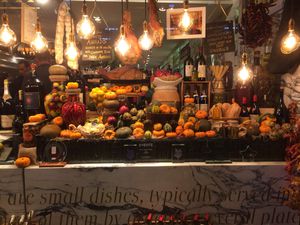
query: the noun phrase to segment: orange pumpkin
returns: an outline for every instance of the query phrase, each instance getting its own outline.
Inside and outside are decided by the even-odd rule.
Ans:
[[[177,135],[176,132],[167,132],[166,135],[166,137],[170,138],[174,138],[178,136]]]
[[[82,136],[80,132],[75,131],[74,133],[74,131],[70,133],[70,138],[73,139],[78,139],[82,137],[80,136]]]
[[[112,140],[115,136],[115,132],[112,130],[106,130],[104,134],[104,139],[107,140]]]
[[[192,122],[186,122],[184,125],[184,129],[186,130],[187,129],[192,129],[194,125]]]
[[[63,123],[63,118],[60,116],[55,117],[52,121],[53,123],[59,126],[62,126],[64,122]]]
[[[195,135],[197,138],[202,138],[206,137],[206,133],[204,132],[196,132]]]
[[[194,98],[185,98],[184,101],[186,103],[194,103]]]
[[[70,138],[71,132],[70,130],[63,130],[60,132],[60,136],[66,138]]]
[[[119,88],[121,89],[116,90],[116,94],[119,95],[124,95],[128,92],[124,89],[123,89]]]
[[[133,126],[135,128],[133,129],[138,128],[144,129],[144,124],[142,122],[136,121],[138,122],[135,122]]]
[[[139,85],[135,85],[134,87],[133,85],[133,90],[136,94],[137,93],[141,92],[141,87]]]
[[[196,122],[196,118],[194,117],[189,117],[188,120],[188,122],[192,122],[194,124]]]
[[[125,87],[126,92],[128,93],[132,92],[133,89],[132,86],[129,85]]]
[[[30,121],[28,122],[40,122],[45,119],[42,115],[43,114],[36,114],[38,115],[29,116],[28,120]]]
[[[117,98],[117,94],[114,92],[110,91],[106,93],[105,96],[106,99],[113,100]]]
[[[116,92],[119,88],[119,86],[113,86],[109,89],[113,92]]]
[[[156,123],[157,124],[154,124],[153,128],[155,129],[153,130],[160,131],[162,128],[162,124],[160,123]]]
[[[15,164],[17,167],[22,168],[28,167],[31,163],[31,159],[28,157],[20,157],[16,159]]]
[[[207,137],[211,137],[209,138],[214,137],[216,136],[216,132],[212,130],[205,132]]]
[[[166,105],[168,104],[163,104],[159,107],[160,111],[160,112],[165,113],[167,114],[171,112],[170,106]]]
[[[175,130],[177,135],[181,135],[182,134],[184,130],[182,126],[178,125],[180,126],[177,126]]]
[[[181,118],[178,120],[178,125],[183,126],[184,126],[185,121],[183,120],[185,119]]]
[[[194,137],[195,134],[193,130],[191,129],[186,129],[183,131],[183,135],[188,138],[193,137]]]
[[[259,131],[262,133],[267,133],[271,132],[271,127],[265,125],[261,125],[259,128]]]
[[[165,136],[165,134],[164,130],[158,130],[160,131],[154,130],[152,134],[156,137],[157,137],[161,138]]]
[[[195,115],[197,117],[195,118],[202,119],[203,119],[207,117],[207,112],[203,110],[198,110]]]
[[[133,135],[135,138],[136,139],[140,139],[144,137],[144,130],[141,128],[135,128],[133,131]]]
[[[170,107],[170,112],[173,114],[177,114],[178,112],[177,108],[173,107]]]

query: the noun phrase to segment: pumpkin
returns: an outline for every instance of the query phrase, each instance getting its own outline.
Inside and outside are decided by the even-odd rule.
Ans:
[[[183,131],[183,135],[188,138],[194,137],[195,134],[193,130],[191,129],[186,129]]]
[[[119,101],[117,100],[109,100],[105,99],[103,102],[103,104],[102,104],[104,108],[113,109],[118,109],[119,107]]]
[[[110,91],[106,93],[105,96],[106,99],[113,100],[117,98],[117,94],[114,92]]]
[[[170,138],[174,138],[178,136],[177,135],[176,132],[167,132],[166,135],[166,137]]]
[[[141,87],[139,85],[135,85],[133,88],[133,90],[136,94],[137,93],[141,92]]]
[[[166,105],[168,104],[163,104],[159,107],[160,111],[160,112],[165,113],[167,114],[171,112],[170,106]]]
[[[183,126],[184,126],[185,121],[183,120],[185,119],[181,118],[178,120],[178,125]]]
[[[132,131],[130,127],[122,127],[116,130],[116,137],[119,138],[128,138],[130,135],[131,137]]]
[[[172,132],[172,126],[168,123],[167,123],[163,126],[163,130],[166,132]]]
[[[184,101],[186,103],[194,103],[194,98],[185,98]]]
[[[71,131],[69,130],[63,130],[60,132],[60,136],[66,138],[70,138]]]
[[[149,87],[145,85],[144,84],[141,88],[141,92],[145,93],[149,91]]]
[[[148,130],[144,133],[144,137],[147,139],[151,139],[152,138],[152,134],[150,130]]]
[[[137,119],[142,119],[146,116],[144,110],[140,109],[139,111],[138,109],[138,112],[136,116],[139,118]]]
[[[178,112],[177,108],[173,107],[170,107],[170,112],[173,114],[177,114]]]
[[[141,128],[135,128],[133,131],[133,135],[136,139],[140,139],[144,137],[144,130]]]
[[[78,89],[79,85],[77,82],[68,82],[66,88],[69,89]]]
[[[212,130],[204,132],[206,133],[206,136],[212,138],[210,137],[215,137],[216,136],[216,132]]]
[[[132,115],[128,112],[125,112],[123,115],[123,120],[126,121],[130,121],[132,119]]]
[[[29,116],[28,120],[30,121],[28,122],[41,122],[43,120],[41,116],[37,115],[32,115],[34,116]]]
[[[103,92],[107,92],[107,90],[108,90],[106,86],[105,87],[104,85],[99,88],[99,89],[103,91]]]
[[[126,92],[129,93],[133,91],[133,90],[132,86],[129,85],[125,87]]]
[[[161,130],[157,131],[159,130],[154,130],[153,133],[154,136],[160,138],[164,137],[165,135],[165,134],[164,130]]]
[[[192,122],[194,124],[196,122],[196,118],[194,117],[189,117],[188,120],[188,122]]]
[[[133,116],[135,116],[139,113],[138,112],[137,108],[133,108],[130,110],[130,114]]]
[[[16,159],[15,164],[17,167],[22,168],[28,167],[31,163],[31,159],[28,157],[20,157]]]
[[[185,130],[188,129],[192,129],[194,126],[195,125],[191,122],[187,122],[184,124],[184,128]]]
[[[104,134],[104,139],[107,140],[112,140],[115,136],[115,132],[112,130],[106,130]]]
[[[64,122],[63,123],[63,118],[60,116],[55,117],[52,121],[53,123],[59,126],[62,126]]]
[[[202,138],[206,137],[206,132],[196,132],[195,135],[197,138]]]
[[[211,130],[211,124],[208,120],[204,119],[200,119],[199,121],[200,123],[199,127],[199,131],[207,131]]]
[[[128,92],[124,89],[118,89],[117,91],[116,89],[116,94],[119,95],[124,95]]]
[[[203,119],[207,117],[207,112],[203,110],[198,110],[195,115],[195,117],[199,119]]]
[[[109,89],[113,92],[116,92],[119,88],[119,86],[115,86],[117,85],[113,86]]]
[[[160,123],[156,123],[156,125],[155,123],[153,127],[155,131],[160,131],[162,128],[162,124]]]
[[[59,136],[61,131],[61,129],[58,125],[54,124],[49,124],[45,125],[45,126],[41,128],[40,133],[42,136],[50,138],[54,138]]]
[[[182,134],[184,130],[182,126],[178,125],[180,126],[177,126],[175,130],[177,135],[181,135]]]
[[[82,137],[81,133],[76,131],[74,133],[74,131],[70,133],[70,138],[73,139],[78,139]]]
[[[153,105],[151,109],[151,112],[154,113],[160,113],[160,107],[156,105]]]
[[[271,132],[271,127],[265,125],[261,125],[259,128],[259,131],[262,133],[267,133]]]
[[[144,124],[141,122],[138,121],[134,123],[133,127],[134,129],[139,128],[144,129]]]

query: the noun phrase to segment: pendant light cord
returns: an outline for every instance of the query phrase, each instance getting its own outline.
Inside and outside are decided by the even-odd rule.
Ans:
[[[147,18],[147,11],[146,7],[147,9],[146,4],[147,6],[147,0],[145,0],[144,5],[144,17],[145,17],[144,19],[146,22]]]
[[[123,13],[124,9],[122,8],[124,7],[123,4],[123,0],[121,0],[121,16],[122,26],[124,24]]]
[[[72,12],[72,0],[70,0],[70,10],[71,24],[71,33],[73,36],[73,25]]]

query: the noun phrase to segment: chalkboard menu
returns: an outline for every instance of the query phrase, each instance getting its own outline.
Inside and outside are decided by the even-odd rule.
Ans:
[[[207,24],[206,30],[206,34],[207,50],[208,54],[216,54],[235,51],[234,33],[233,30],[233,22],[231,21],[223,21],[225,22],[220,22]]]
[[[104,33],[100,33],[96,35],[91,39],[89,40],[84,44],[83,51],[82,60],[85,61],[108,61],[112,59],[112,45],[111,36]]]

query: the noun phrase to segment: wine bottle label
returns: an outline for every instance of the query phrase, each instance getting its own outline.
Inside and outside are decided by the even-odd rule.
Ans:
[[[38,92],[25,92],[24,96],[25,102],[25,109],[39,109],[40,107],[40,93]]]
[[[185,76],[188,77],[192,77],[193,69],[193,65],[186,65],[185,68]]]
[[[204,65],[198,65],[198,78],[206,78],[206,66]]]
[[[200,104],[200,110],[206,111],[207,113],[208,109],[208,105],[206,104]]]
[[[2,128],[7,129],[12,128],[12,124],[14,119],[14,115],[1,115],[1,124]]]

